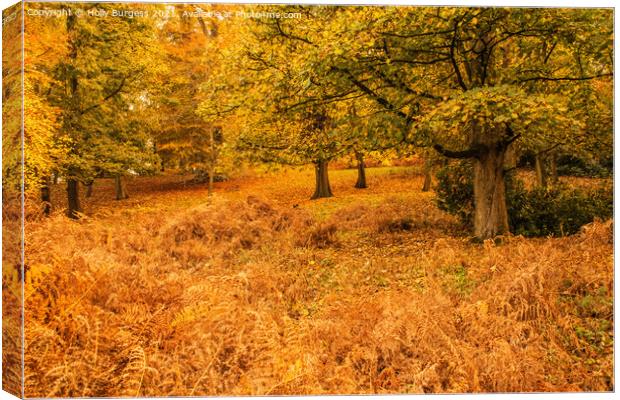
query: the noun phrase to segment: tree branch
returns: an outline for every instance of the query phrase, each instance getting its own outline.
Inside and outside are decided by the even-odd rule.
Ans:
[[[281,26],[280,21],[279,19],[275,19],[275,23],[277,28],[280,35],[288,39],[297,40],[313,46],[317,46],[309,40],[308,39],[293,35],[294,34],[288,34],[284,32]]]
[[[382,79],[389,85],[392,87],[401,89],[407,93],[413,95],[427,98],[435,100],[439,100],[443,99],[439,96],[436,96],[432,94],[424,92],[418,92],[408,86],[403,82],[399,80],[398,83],[386,75],[384,72],[377,68],[374,69],[374,70],[378,76]]]
[[[455,50],[457,38],[458,23],[456,23],[453,31],[453,35],[450,47],[450,59],[456,74],[457,80],[459,84],[464,91],[467,91],[468,89],[462,77],[461,72],[456,60],[455,55]]]
[[[383,97],[376,93],[371,89],[360,81],[356,79],[350,71],[346,69],[336,68],[338,67],[332,67],[332,69],[339,71],[347,75],[349,81],[355,85],[359,89],[364,93],[365,93],[385,108],[403,118],[408,125],[412,119],[406,114],[389,101]]]
[[[506,149],[509,145],[522,136],[522,133],[516,134],[514,132],[508,123],[507,125],[506,123],[506,131],[508,132],[509,136],[506,140],[503,140],[500,144],[503,149]]]
[[[519,80],[515,81],[520,83],[532,81],[579,81],[590,80],[603,77],[613,76],[613,73],[602,73],[604,74],[599,74],[591,76],[583,77],[547,77],[541,76],[522,79],[517,79]]]
[[[109,94],[103,98],[103,100],[98,103],[91,106],[85,109],[80,112],[80,116],[99,107],[104,103],[115,96],[120,93],[124,86],[126,81],[127,77],[123,77],[118,87]]]
[[[473,158],[479,158],[485,150],[485,146],[479,145],[475,146],[463,151],[454,151],[445,149],[444,147],[438,144],[433,145],[433,147],[440,154],[450,158],[462,159]]]
[[[407,39],[408,38],[414,38],[428,36],[432,36],[450,33],[453,31],[451,30],[446,30],[440,31],[442,30],[438,31],[435,31],[418,33],[406,34],[401,34],[389,32],[378,32],[382,35],[387,36]]]

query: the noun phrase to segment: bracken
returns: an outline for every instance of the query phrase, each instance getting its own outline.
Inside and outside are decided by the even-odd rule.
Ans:
[[[204,202],[204,188],[190,187],[170,191],[156,204],[137,180],[131,190],[135,195],[119,210],[104,211],[105,201],[88,206],[98,216],[71,223],[60,214],[27,222],[27,251],[30,269],[26,277],[26,396],[126,396],[280,394],[554,391],[613,391],[613,251],[611,221],[590,223],[576,236],[538,240],[507,236],[501,243],[470,244],[455,219],[433,208],[431,195],[420,192],[422,176],[377,176],[369,169],[369,190],[362,197],[347,189],[348,172],[332,172],[333,187],[340,197],[314,202],[303,202],[303,187],[290,187],[290,197],[269,202],[269,187],[259,180],[254,184],[234,182],[243,189],[222,193],[207,204],[190,207],[175,205]],[[412,220],[412,230],[382,231],[381,220],[400,221]]]

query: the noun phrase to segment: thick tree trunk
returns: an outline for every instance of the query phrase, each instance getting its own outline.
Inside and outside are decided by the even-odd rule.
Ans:
[[[429,191],[431,189],[432,181],[432,163],[429,159],[428,156],[425,160],[424,165],[424,181],[422,191],[425,192]]]
[[[116,175],[114,179],[115,179],[115,186],[116,200],[121,200],[126,199],[129,197],[127,193],[121,176],[120,175]]]
[[[315,191],[311,198],[311,199],[326,198],[333,196],[330,185],[329,181],[328,172],[328,161],[320,160],[315,163],[315,168],[316,186]]]
[[[356,158],[358,162],[357,168],[358,172],[357,183],[356,181],[355,188],[362,189],[367,188],[366,176],[365,171],[365,166],[363,153],[357,152],[356,153]]]
[[[43,211],[46,216],[48,216],[51,212],[51,195],[50,188],[51,178],[47,177],[44,182],[41,188],[41,200],[43,204]]]
[[[544,156],[541,154],[537,154],[535,157],[535,166],[537,185],[540,187],[547,187],[547,173],[546,169]]]
[[[68,178],[67,181],[68,208],[67,215],[70,218],[75,219],[79,219],[79,214],[83,211],[80,205],[79,196],[79,182],[73,178]]]
[[[479,238],[483,240],[507,233],[509,232],[508,216],[507,210],[505,188],[504,172],[505,150],[494,146],[488,146],[489,150],[483,153],[479,158],[475,160],[474,169],[474,202],[475,206],[474,225],[475,235]]]

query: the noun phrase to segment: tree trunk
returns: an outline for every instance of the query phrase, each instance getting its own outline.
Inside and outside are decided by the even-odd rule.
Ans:
[[[80,205],[79,196],[79,184],[77,180],[73,178],[68,178],[67,181],[68,208],[67,215],[70,218],[75,219],[79,219],[79,214],[83,211]]]
[[[423,192],[427,192],[431,189],[432,181],[432,162],[430,161],[428,157],[425,159],[424,166],[424,181],[422,190]]]
[[[85,185],[86,187],[86,191],[85,196],[86,198],[90,198],[92,196],[93,188],[94,181],[90,181]]]
[[[58,173],[54,173],[53,176],[53,183],[54,185],[58,184],[59,175]]]
[[[482,240],[495,237],[509,232],[508,215],[506,201],[504,173],[504,166],[505,150],[494,146],[488,146],[488,150],[482,153],[479,158],[475,159],[474,170],[474,203],[475,207],[474,222],[474,227],[475,235]]]
[[[550,163],[550,173],[551,183],[555,185],[558,181],[557,162],[557,154],[558,153],[554,152],[551,154]]]
[[[329,181],[328,172],[328,161],[320,160],[315,163],[315,168],[316,186],[315,191],[311,198],[311,199],[326,198],[333,196],[330,185]]]
[[[535,157],[535,165],[537,185],[540,187],[547,187],[547,173],[546,169],[544,156],[541,154],[537,154]]]
[[[116,200],[121,200],[126,199],[129,197],[126,191],[124,184],[120,175],[116,175],[114,179],[115,179],[115,184]]]
[[[208,197],[210,197],[213,195],[214,177],[214,170],[213,163],[210,163],[208,167],[208,176],[209,174],[208,181]]]
[[[46,177],[44,183],[41,188],[41,200],[43,203],[43,211],[46,216],[49,216],[51,212],[51,198],[50,185],[51,181],[50,177]]]
[[[509,146],[508,149],[506,149],[504,165],[506,169],[508,169],[513,170],[517,168],[517,163],[518,159],[516,149],[517,148],[513,146]]]
[[[357,183],[356,181],[355,188],[362,189],[367,188],[367,185],[365,171],[365,166],[363,153],[359,152],[356,152],[356,158],[358,162],[357,168],[358,172]]]
[[[215,157],[214,150],[215,152],[214,133],[214,128],[209,129],[210,135],[210,153],[209,158],[210,158],[208,167],[209,171],[208,192],[208,197],[211,197],[213,193],[214,174],[215,168]]]

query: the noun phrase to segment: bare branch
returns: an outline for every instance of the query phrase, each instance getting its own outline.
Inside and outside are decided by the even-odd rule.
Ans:
[[[462,77],[461,72],[455,57],[455,49],[457,42],[457,37],[458,23],[456,23],[453,32],[453,37],[451,42],[450,51],[450,59],[452,63],[454,70],[456,74],[457,80],[459,84],[464,91],[467,91],[468,89]]]
[[[89,107],[88,107],[80,112],[81,116],[82,115],[92,110],[102,106],[103,104],[104,103],[115,96],[120,93],[124,86],[126,81],[127,77],[123,77],[118,87],[115,89],[109,94],[103,98],[100,102]]]
[[[582,81],[595,79],[604,77],[613,76],[613,73],[604,73],[596,75],[583,77],[549,77],[541,76],[519,79],[515,82],[521,82],[519,83],[534,81]]]

